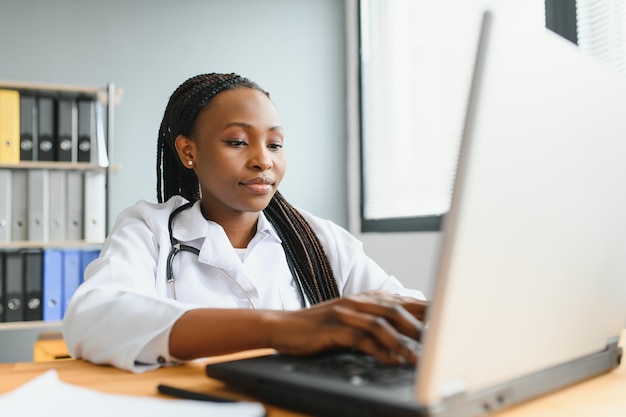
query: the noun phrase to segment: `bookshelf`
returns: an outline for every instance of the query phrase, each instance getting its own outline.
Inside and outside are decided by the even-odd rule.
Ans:
[[[59,331],[62,317],[72,292],[80,284],[85,266],[96,257],[107,233],[110,195],[109,180],[111,169],[110,158],[113,151],[113,130],[115,107],[120,103],[122,91],[112,83],[101,87],[6,81],[0,80],[0,192],[3,199],[0,203],[0,338],[3,342],[0,362],[32,361],[32,347],[40,332]]]

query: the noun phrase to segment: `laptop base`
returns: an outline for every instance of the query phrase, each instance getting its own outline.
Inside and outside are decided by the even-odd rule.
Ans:
[[[543,395],[612,370],[620,364],[622,351],[616,340],[611,340],[603,351],[475,392],[462,392],[446,398],[438,405],[427,407],[415,403],[415,385],[411,383],[404,386],[390,387],[381,390],[380,385],[347,386],[343,383],[331,380],[326,376],[306,375],[296,372],[291,375],[291,369],[297,364],[315,361],[320,356],[306,357],[283,356],[279,354],[206,365],[207,375],[250,393],[263,402],[317,416],[332,417],[470,417],[486,415]]]

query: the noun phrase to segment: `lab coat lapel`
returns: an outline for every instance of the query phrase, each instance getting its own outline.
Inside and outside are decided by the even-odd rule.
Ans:
[[[201,212],[199,200],[191,208],[180,213],[174,224],[174,235],[180,242],[196,247],[201,244],[198,260],[199,262],[232,271],[241,269],[241,262],[233,248],[224,230],[219,224],[205,219]],[[259,241],[269,237],[279,242],[281,241],[274,229],[261,211],[259,218],[257,229],[263,236],[255,236],[252,243],[256,244]]]
[[[222,227],[216,223],[205,219],[201,212],[200,201],[198,201],[190,208],[183,211],[179,214],[174,222],[173,229],[173,234],[180,242],[200,249],[200,253],[198,259],[199,262],[233,271],[241,267],[241,263],[235,252]]]

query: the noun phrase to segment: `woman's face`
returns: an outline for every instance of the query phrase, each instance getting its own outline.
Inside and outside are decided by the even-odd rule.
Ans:
[[[204,215],[211,220],[243,213],[257,213],[267,206],[278,187],[284,175],[286,167],[286,160],[283,148],[284,137],[277,110],[268,97],[258,90],[247,88],[238,88],[218,93],[200,113],[196,121],[195,136],[189,143],[189,155],[193,162],[193,166],[201,187]],[[187,162],[181,154],[183,164]]]

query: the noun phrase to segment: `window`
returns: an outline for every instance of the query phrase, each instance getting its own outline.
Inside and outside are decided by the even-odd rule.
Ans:
[[[476,11],[480,6],[495,5],[497,0],[458,1],[394,0],[359,0],[360,46],[359,66],[360,78],[361,189],[360,194],[361,232],[428,231],[439,230],[442,219],[449,207],[469,85],[480,16]],[[622,34],[626,35],[626,4],[621,0],[545,0],[545,10],[541,3],[527,7],[534,9],[528,14],[529,19],[545,19],[546,26],[580,46],[581,51],[592,55],[623,72],[626,68],[625,49]]]
[[[594,57],[617,71],[626,73],[626,3],[622,0],[576,0],[576,9],[577,43],[581,51]]]
[[[461,37],[461,48],[458,39],[432,36],[440,31],[445,9],[439,2],[407,0],[360,0],[360,12],[361,176],[361,228],[363,232],[376,231],[418,231],[439,230],[442,216],[448,211],[464,114],[464,104],[471,74],[475,38]],[[478,27],[479,21],[477,14],[475,21],[467,18],[463,23],[470,33],[473,25]],[[454,16],[445,23],[456,25]],[[446,69],[454,67],[454,73]]]

